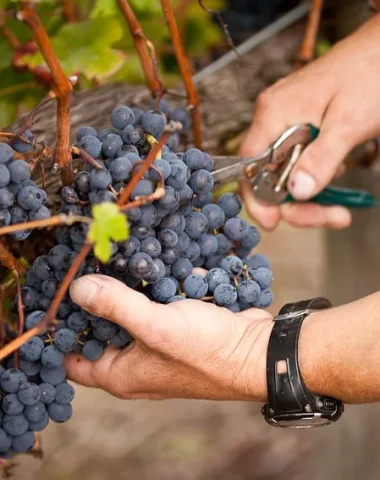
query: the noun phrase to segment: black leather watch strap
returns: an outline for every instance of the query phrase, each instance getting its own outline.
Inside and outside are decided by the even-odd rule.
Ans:
[[[307,389],[299,369],[298,356],[298,341],[303,320],[314,310],[329,308],[332,304],[326,299],[321,297],[285,305],[274,320],[274,325],[269,342],[267,356],[267,375],[268,403],[262,408],[265,418],[285,417],[289,420],[312,414],[327,418],[337,412],[338,404],[337,400],[314,394]]]

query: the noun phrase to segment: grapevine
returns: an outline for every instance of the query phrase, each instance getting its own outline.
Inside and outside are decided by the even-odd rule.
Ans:
[[[131,334],[108,320],[90,315],[71,300],[68,291],[72,281],[86,274],[103,274],[117,279],[129,287],[140,291],[153,301],[165,304],[192,299],[210,302],[235,313],[250,308],[268,308],[273,300],[270,288],[273,278],[268,259],[264,255],[251,253],[260,242],[260,232],[240,217],[242,202],[236,193],[224,193],[215,203],[213,195],[213,158],[198,147],[178,153],[179,135],[194,127],[194,140],[199,147],[201,126],[199,113],[196,109],[198,100],[170,2],[162,0],[163,9],[170,29],[189,98],[189,107],[172,107],[164,98],[153,55],[145,56],[150,43],[142,32],[138,35],[143,64],[147,70],[153,98],[150,109],[145,111],[124,105],[115,105],[110,117],[112,128],[97,130],[90,125],[79,127],[75,145],[69,145],[71,81],[64,77],[45,31],[31,2],[23,2],[19,18],[29,24],[51,71],[54,87],[49,97],[57,100],[58,120],[54,158],[62,178],[59,206],[51,206],[45,190],[31,180],[31,171],[36,164],[35,156],[52,152],[34,138],[32,131],[33,114],[20,130],[0,137],[0,234],[21,242],[25,241],[34,229],[55,228],[55,245],[45,254],[36,257],[29,270],[0,242],[0,262],[14,274],[9,286],[17,286],[6,323],[3,310],[0,355],[0,389],[2,394],[0,440],[0,459],[7,460],[18,454],[33,451],[38,443],[37,434],[45,429],[50,421],[61,423],[70,420],[75,389],[67,380],[64,359],[70,352],[80,353],[90,361],[97,361],[109,345],[124,349],[134,341]],[[132,13],[127,1],[118,1],[125,18],[130,20]],[[127,22],[136,31],[136,24]],[[69,9],[65,15],[75,15]]]

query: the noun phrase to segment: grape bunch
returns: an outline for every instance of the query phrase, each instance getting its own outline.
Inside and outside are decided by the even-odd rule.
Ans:
[[[0,226],[23,223],[28,221],[45,219],[51,216],[50,210],[46,207],[47,197],[46,192],[38,187],[35,183],[30,180],[31,174],[29,166],[27,162],[23,160],[14,158],[14,152],[25,153],[33,147],[29,144],[18,139],[11,147],[6,143],[0,141]],[[22,230],[10,234],[11,237],[19,241],[24,240],[30,235],[31,230]],[[33,138],[31,132],[27,131],[22,135],[31,141]]]
[[[153,301],[165,304],[192,299],[208,301],[237,313],[250,307],[267,308],[272,302],[271,283],[273,279],[268,260],[263,254],[249,255],[260,242],[260,232],[238,216],[243,206],[239,196],[233,193],[225,193],[213,204],[213,160],[209,155],[193,147],[182,153],[175,153],[177,142],[172,136],[131,194],[132,201],[152,194],[163,179],[165,186],[164,195],[158,199],[125,212],[130,228],[130,236],[123,242],[112,244],[112,256],[105,265],[91,253],[80,266],[77,277],[91,273],[108,275],[143,293]],[[34,432],[44,429],[49,421],[64,422],[70,418],[74,388],[66,382],[66,374],[63,361],[66,354],[75,352],[92,361],[98,360],[109,344],[124,348],[134,341],[132,336],[118,325],[85,312],[66,295],[58,310],[56,325],[31,338],[19,351],[20,358],[16,369],[12,356],[0,374],[0,386],[4,396],[0,411],[4,415],[0,432],[0,457],[9,458],[15,452],[27,451],[34,444]],[[111,113],[112,128],[98,131],[86,125],[77,131],[77,147],[94,159],[76,174],[73,185],[62,187],[60,212],[88,217],[92,217],[92,206],[104,202],[115,202],[150,150],[152,141],[161,137],[169,120],[174,120],[187,129],[190,123],[186,109],[170,110],[162,100],[159,109],[145,111],[118,105]],[[25,331],[29,331],[41,322],[69,269],[87,239],[88,223],[76,223],[71,226],[58,227],[56,231],[57,244],[46,254],[36,258],[28,273],[21,292],[25,313]],[[17,315],[17,297],[12,304],[12,312]]]

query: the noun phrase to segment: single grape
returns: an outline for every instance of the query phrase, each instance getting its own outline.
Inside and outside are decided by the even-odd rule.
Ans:
[[[201,252],[199,244],[195,241],[190,241],[189,247],[188,247],[186,251],[182,251],[182,255],[183,257],[188,259],[193,263],[200,256]]]
[[[273,294],[271,290],[270,289],[266,289],[262,291],[261,291],[260,295],[256,301],[254,303],[254,307],[259,308],[267,308],[272,304],[273,300]]]
[[[214,291],[214,296],[216,304],[222,306],[231,305],[235,303],[237,299],[237,294],[236,290],[233,286],[228,283],[229,284],[221,284],[216,287]]]
[[[180,201],[180,197],[178,191],[174,189],[175,188],[169,186],[165,186],[165,192],[164,196],[157,200],[157,205],[165,209],[173,211],[178,207]]]
[[[209,224],[209,228],[210,230],[219,229],[224,225],[225,221],[225,214],[221,207],[215,204],[211,204],[204,206],[202,209],[202,214],[204,214],[208,220]]]
[[[35,435],[32,431],[28,431],[23,434],[18,436],[16,436],[12,437],[12,442],[11,442],[13,450],[16,452],[20,453],[24,453],[30,451],[33,447],[35,443]]]
[[[144,144],[146,140],[145,136],[145,132],[141,126],[137,126],[129,125],[123,130],[122,135],[122,137],[125,143],[127,144],[136,146],[137,148],[141,148]]]
[[[1,376],[0,381],[0,385],[2,390],[7,393],[16,393],[19,388],[21,384],[25,383],[27,380],[24,373],[20,369],[11,368],[4,371]]]
[[[91,189],[90,181],[90,177],[89,173],[85,171],[80,171],[82,172],[77,173],[75,177],[75,187],[76,191],[83,194],[84,193],[89,193]]]
[[[151,182],[148,180],[143,179],[138,182],[133,190],[131,194],[131,198],[134,200],[138,197],[147,196],[152,194],[154,190],[153,191],[153,186]]]
[[[257,228],[253,226],[249,226],[249,231],[247,236],[243,238],[240,242],[240,245],[245,248],[252,249],[254,248],[260,243],[261,237],[260,233]]]
[[[20,354],[25,360],[33,362],[38,360],[41,356],[41,354],[44,348],[44,344],[40,337],[34,336],[28,340],[21,346],[19,350]]]
[[[241,211],[242,207],[242,203],[241,199],[237,194],[233,193],[227,193],[218,198],[217,204],[221,207],[225,214],[227,218],[236,217]]]
[[[176,295],[172,297],[167,303],[174,303],[181,300],[185,300],[185,297],[178,295]]]
[[[230,240],[223,234],[219,234],[215,236],[218,242],[218,249],[217,253],[220,255],[223,255],[228,252],[232,249],[232,244]]]
[[[41,421],[37,422],[29,422],[29,427],[31,431],[35,432],[39,432],[45,430],[45,429],[49,423],[49,416],[46,410]]]
[[[228,273],[230,277],[237,276],[239,276],[242,272],[243,268],[243,264],[242,260],[238,257],[231,255],[224,258],[219,266],[223,269]]]
[[[38,402],[33,405],[29,406],[26,406],[24,412],[23,412],[26,419],[30,422],[38,422],[42,420],[46,411],[46,409],[45,405],[41,402]]]
[[[122,130],[129,125],[133,124],[135,119],[135,115],[134,111],[130,108],[126,106],[118,106],[113,109],[111,113],[111,122],[114,127],[119,130]]]
[[[18,389],[17,394],[19,400],[23,405],[28,406],[33,405],[40,401],[41,395],[41,391],[39,386],[31,382],[26,383],[22,383]]]
[[[244,259],[244,263],[247,265],[248,269],[256,269],[261,267],[266,268],[270,270],[270,265],[269,261],[265,255],[261,254],[256,254],[251,257],[246,259]]]
[[[67,404],[71,403],[74,398],[75,394],[75,391],[73,387],[69,384],[65,382],[56,386],[56,397],[55,401],[60,404]]]
[[[136,253],[139,253],[141,249],[140,241],[135,237],[131,235],[126,241],[120,244],[119,245],[119,250],[124,256],[129,258],[130,257]]]
[[[50,419],[57,423],[61,423],[65,422],[71,418],[72,414],[72,408],[71,404],[64,404],[64,405],[57,403],[55,401],[48,405],[47,410]]]
[[[0,188],[6,187],[9,183],[10,181],[10,173],[8,167],[5,165],[0,163]],[[15,163],[17,162],[13,162],[11,163]]]
[[[6,395],[3,399],[1,404],[3,411],[7,414],[12,415],[16,415],[20,414],[24,410],[24,406],[20,401],[18,398],[17,394],[13,393],[11,393]]]
[[[191,118],[189,113],[186,108],[181,107],[177,107],[175,108],[169,112],[169,119],[176,122],[180,122],[182,125],[182,129],[178,131],[180,132],[188,130],[191,124]]]
[[[229,284],[230,280],[230,278],[226,271],[221,268],[214,268],[210,270],[209,270],[207,274],[206,275],[206,279],[208,283],[208,286],[210,293],[214,293],[215,288],[219,285],[222,284]]]
[[[238,302],[236,302],[230,305],[225,305],[225,309],[226,308],[232,312],[235,313],[237,313],[241,311],[240,307]]]
[[[153,259],[153,266],[152,270],[145,278],[146,282],[153,283],[157,281],[161,278],[165,276],[165,265],[161,259],[157,258]]]
[[[175,246],[175,247],[163,249],[159,257],[164,263],[168,265],[172,265],[180,258],[181,254],[180,250],[178,246]]]
[[[178,237],[178,246],[180,249],[181,253],[183,253],[188,250],[191,241],[189,237],[186,233],[182,232]]]
[[[188,184],[185,184],[184,187],[178,190],[179,195],[180,199],[180,204],[184,206],[188,205],[190,201],[191,202],[192,201],[194,194],[193,190],[190,188]]]
[[[185,186],[189,180],[190,176],[190,171],[188,167],[184,163],[180,162],[176,162],[171,164],[171,171],[170,176],[166,179],[166,184],[178,190],[179,190]]]
[[[140,226],[132,226],[131,230],[131,234],[141,242],[141,241],[150,236],[154,236],[154,229],[148,227]]]
[[[64,354],[54,345],[49,345],[47,346],[46,346],[41,355],[41,362],[43,366],[50,368],[58,367],[62,365],[63,365]]]
[[[3,209],[8,208],[13,204],[15,196],[6,188],[0,188],[0,208]]]
[[[44,220],[51,217],[51,213],[49,209],[46,206],[42,205],[41,207],[36,210],[32,211],[29,212],[29,220],[31,221],[40,220]]]
[[[91,188],[96,189],[103,190],[107,188],[109,184],[112,184],[112,179],[111,175],[109,171],[105,169],[94,169],[90,174],[90,182]]]
[[[189,180],[189,185],[195,193],[199,194],[203,194],[211,192],[214,184],[214,180],[210,172],[204,169],[200,169],[193,172]]]
[[[260,294],[260,288],[259,284],[252,280],[242,280],[237,287],[237,293],[239,302],[249,303],[251,304],[257,300]]]
[[[34,274],[41,280],[43,281],[48,279],[51,278],[54,272],[48,261],[48,257],[47,255],[43,255],[41,256],[36,258],[36,259],[33,263],[32,269]]]
[[[221,255],[217,254],[207,257],[204,263],[205,268],[208,270],[215,269],[213,268],[218,268],[221,262],[224,257]]]
[[[56,390],[54,386],[49,383],[41,383],[39,386],[40,394],[40,398],[36,401],[40,401],[43,403],[47,405],[53,402],[55,398],[56,394]]]
[[[153,268],[153,260],[148,254],[141,252],[135,254],[130,258],[129,263],[129,268],[130,272],[134,277],[139,279],[143,279],[148,276],[151,272]]]
[[[25,311],[29,312],[30,311],[34,310],[37,302],[38,292],[34,289],[30,287],[26,286],[25,286],[21,288],[22,299]]]
[[[196,274],[192,274],[187,277],[184,282],[183,288],[185,293],[189,298],[200,299],[206,295],[208,290],[208,285],[206,280],[203,276]]]
[[[77,336],[74,331],[67,328],[63,328],[56,332],[54,338],[54,342],[56,346],[61,352],[65,353],[69,352],[73,350],[77,342]]]
[[[158,139],[162,134],[167,123],[165,115],[158,111],[154,110],[150,110],[143,115],[141,123],[145,131],[149,134]]]
[[[29,330],[35,327],[42,319],[46,312],[42,311],[38,311],[38,310],[27,315],[25,322],[26,329]]]
[[[174,212],[164,217],[161,222],[160,227],[160,228],[164,229],[168,229],[174,231],[177,235],[181,235],[185,229],[186,225],[186,221],[184,216],[179,212]]]
[[[232,241],[239,242],[248,236],[249,232],[249,227],[247,223],[242,219],[235,217],[233,218],[229,218],[226,222],[224,226],[223,231],[227,238]]]
[[[217,252],[218,248],[218,242],[215,236],[210,234],[202,234],[198,239],[197,241],[200,247],[201,252],[201,256],[205,256],[206,257],[213,255]]]
[[[203,193],[195,195],[194,196],[192,201],[192,205],[194,208],[201,209],[205,206],[211,203],[212,203],[213,199],[212,192],[206,192],[208,193]]]
[[[207,232],[209,226],[208,221],[206,216],[199,212],[194,212],[186,218],[186,223],[185,232],[191,239],[195,239],[199,238],[203,234]]]
[[[13,153],[12,149],[8,144],[1,142],[0,143],[0,164],[6,164],[10,162],[13,158]]]
[[[26,186],[21,188],[17,196],[17,201],[20,207],[26,210],[38,210],[43,204],[44,198],[41,190],[35,187],[31,186]]]
[[[51,385],[55,386],[63,382],[66,378],[66,371],[64,367],[62,366],[58,367],[50,368],[43,366],[42,367],[40,372],[41,380],[46,383],[50,383]]]
[[[9,169],[10,179],[13,183],[19,184],[25,181],[30,179],[31,173],[28,163],[22,160],[11,161],[7,166],[8,171]]]
[[[196,148],[191,148],[184,153],[183,158],[184,163],[193,171],[203,169],[204,167],[204,157],[203,152]]]
[[[161,245],[158,239],[157,239],[153,237],[149,237],[141,241],[141,252],[143,252],[149,255],[150,255],[150,257],[154,258],[158,257],[161,253]]]
[[[6,452],[11,446],[11,439],[7,434],[1,427],[0,430],[0,452]]]
[[[151,290],[152,295],[155,300],[161,303],[167,303],[167,301],[175,295],[176,291],[176,286],[174,282],[169,278],[165,277],[160,279],[152,285]]]
[[[112,161],[110,167],[110,171],[113,180],[117,182],[126,180],[129,178],[132,168],[132,164],[127,157],[119,157]]]
[[[168,102],[163,98],[161,98],[158,103],[158,106],[157,103],[157,99],[154,99],[150,102],[149,107],[149,108],[153,110],[156,109],[161,112],[164,113],[168,113],[170,108]]]
[[[92,135],[85,135],[80,139],[78,143],[78,147],[85,151],[87,153],[92,157],[96,159],[97,158],[98,158],[101,152],[102,148],[102,144],[100,140],[96,137]]]
[[[106,202],[116,203],[117,199],[116,195],[112,192],[108,190],[101,190],[97,191],[94,191],[90,192],[89,197],[90,203],[93,204],[97,204],[101,203]]]
[[[176,232],[170,229],[164,229],[159,232],[157,236],[158,240],[164,248],[171,248],[177,245],[179,240],[179,238]]]
[[[77,131],[76,135],[77,141],[80,141],[84,136],[89,135],[96,137],[97,137],[97,132],[93,127],[89,126],[81,126]]]
[[[0,226],[7,226],[11,223],[11,219],[12,219],[10,211],[6,209],[1,209],[0,212]]]
[[[83,347],[82,352],[83,356],[87,359],[91,361],[95,361],[99,359],[102,355],[104,350],[104,346],[103,345],[100,341],[96,340],[88,340]]]
[[[258,283],[261,289],[261,290],[265,290],[269,288],[273,280],[273,275],[271,271],[267,268],[263,267],[260,267],[256,269],[249,268],[251,269],[248,269],[248,273],[252,278],[254,281]]]
[[[54,298],[58,287],[58,282],[54,279],[50,278],[44,281],[43,280],[41,287],[41,291],[46,298],[52,299]]]
[[[28,430],[29,424],[23,413],[16,415],[8,415],[8,414],[4,416],[2,426],[3,430],[11,436],[14,437],[24,434]]]
[[[125,214],[130,221],[133,222],[137,223],[141,217],[141,212],[140,208],[136,207],[125,212]]]
[[[171,272],[173,276],[179,280],[183,280],[191,274],[193,267],[192,263],[188,259],[184,258],[180,258],[172,265]]]
[[[28,377],[32,377],[36,375],[40,372],[41,368],[41,363],[39,362],[30,362],[22,358],[21,357],[19,364],[20,370]]]
[[[102,145],[102,152],[104,156],[110,159],[114,159],[116,157],[119,150],[122,146],[123,145],[123,141],[119,134],[110,134],[103,140]]]
[[[164,159],[158,159],[153,162],[153,166],[157,169],[158,169],[162,176],[164,180],[168,179],[171,173],[171,166],[169,162]],[[149,173],[150,177],[151,180],[155,181],[159,181],[160,177],[157,171],[151,169]]]

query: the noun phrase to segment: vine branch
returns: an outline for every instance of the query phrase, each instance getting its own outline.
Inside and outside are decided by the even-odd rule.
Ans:
[[[127,23],[133,39],[135,47],[141,63],[148,86],[154,98],[163,96],[163,86],[158,74],[158,62],[153,44],[148,40],[143,32],[142,28],[131,7],[128,0],[117,0],[118,5]]]
[[[296,68],[300,68],[311,61],[314,57],[315,51],[315,46],[319,28],[320,23],[323,4],[323,0],[312,0],[312,5],[309,14],[305,35],[300,49],[297,57],[297,61]]]
[[[174,14],[170,0],[160,0],[165,18],[170,32],[177,60],[183,79],[188,98],[188,107],[191,111],[194,142],[197,148],[202,148],[201,122],[201,116],[198,108],[199,104],[199,98],[193,82],[190,63],[186,55]]]
[[[69,150],[70,142],[70,115],[72,84],[70,80],[65,75],[60,65],[47,34],[34,6],[32,1],[23,0],[21,3],[21,10],[18,14],[18,18],[28,24],[33,33],[34,38],[48,66],[52,76],[53,86],[53,91],[57,100],[57,136],[55,150],[55,162],[60,165],[61,171],[61,178],[64,185],[71,185],[74,179],[70,152]]]
[[[25,267],[12,255],[1,240],[0,241],[0,263],[7,268],[12,271],[16,271],[20,276],[22,276],[26,275],[27,271]]]

